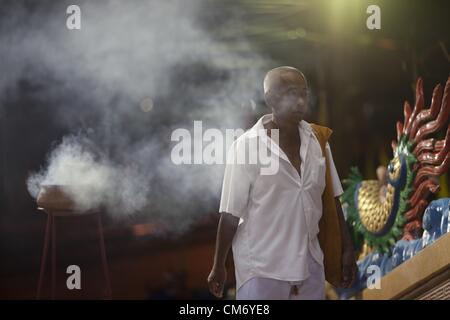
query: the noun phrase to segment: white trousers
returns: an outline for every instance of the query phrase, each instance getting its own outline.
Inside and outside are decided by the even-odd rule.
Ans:
[[[324,268],[308,253],[308,266],[310,274],[308,278],[302,281],[294,282],[261,277],[254,277],[247,281],[241,286],[236,295],[236,300],[325,300],[325,281]]]

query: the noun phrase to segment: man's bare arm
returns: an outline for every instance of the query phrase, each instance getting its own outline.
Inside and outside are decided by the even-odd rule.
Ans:
[[[354,280],[357,267],[356,262],[353,245],[342,210],[341,201],[340,203],[339,196],[335,198],[336,209],[338,214],[342,237],[343,245],[343,254],[342,258],[343,266],[343,279],[342,287],[350,287]]]
[[[208,278],[209,291],[217,297],[222,297],[224,285],[226,280],[226,269],[225,265],[229,250],[231,246],[240,219],[228,213],[223,212],[220,217],[216,239],[216,244],[213,267]]]

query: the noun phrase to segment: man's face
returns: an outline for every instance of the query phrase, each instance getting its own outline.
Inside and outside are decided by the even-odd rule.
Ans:
[[[305,79],[299,74],[295,72],[290,72],[283,75],[282,85],[279,86],[274,93],[274,103],[272,106],[273,113],[277,120],[287,123],[293,122],[297,123],[304,118],[307,110],[308,98],[308,88]]]

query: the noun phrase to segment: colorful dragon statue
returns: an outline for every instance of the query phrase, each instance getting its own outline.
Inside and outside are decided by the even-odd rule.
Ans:
[[[342,197],[342,201],[345,205],[347,214],[347,221],[350,225],[356,246],[361,249],[360,259],[373,251],[387,253],[397,240],[413,240],[421,237],[422,231],[422,220],[423,214],[429,202],[439,189],[439,177],[448,171],[450,164],[450,131],[449,124],[450,102],[450,76],[444,88],[439,84],[434,89],[430,108],[425,108],[424,103],[423,81],[419,78],[416,85],[416,101],[413,109],[408,102],[404,102],[404,122],[397,122],[397,139],[392,141],[393,157],[382,175],[385,179],[373,180],[363,180],[357,168],[352,168],[349,178],[345,181],[346,189]]]

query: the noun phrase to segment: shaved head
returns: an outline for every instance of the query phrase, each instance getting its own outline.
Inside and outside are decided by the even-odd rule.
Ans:
[[[307,86],[307,80],[303,73],[299,70],[293,67],[287,66],[281,66],[268,71],[264,79],[264,92],[265,96],[269,91],[278,91],[282,88],[292,83],[296,80],[302,79]]]

